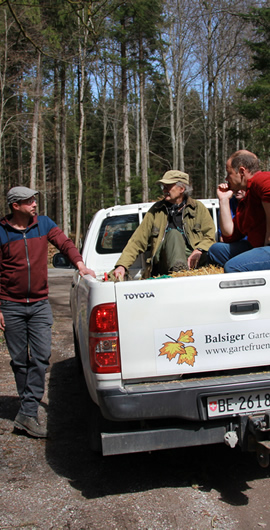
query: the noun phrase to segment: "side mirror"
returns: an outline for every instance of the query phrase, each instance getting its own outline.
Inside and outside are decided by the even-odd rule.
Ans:
[[[56,268],[67,268],[71,269],[74,268],[74,267],[66,256],[61,253],[56,253],[53,257],[53,266]]]

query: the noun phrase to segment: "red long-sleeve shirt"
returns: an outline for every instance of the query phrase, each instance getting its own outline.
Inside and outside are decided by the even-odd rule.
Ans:
[[[270,202],[270,172],[257,172],[247,182],[247,188],[245,197],[239,202],[233,222],[234,222],[234,230],[232,236],[228,237],[223,236],[224,242],[232,242],[241,239],[245,236],[253,247],[259,247],[264,246],[266,231],[266,217],[262,202]]]
[[[67,238],[55,223],[47,216],[35,216],[32,221],[25,230],[19,230],[13,227],[9,222],[10,216],[0,219],[0,299],[21,302],[33,302],[48,298],[48,275],[47,271],[48,249],[48,240],[68,257],[75,267],[78,261],[82,261],[82,257],[75,246],[71,239]]]

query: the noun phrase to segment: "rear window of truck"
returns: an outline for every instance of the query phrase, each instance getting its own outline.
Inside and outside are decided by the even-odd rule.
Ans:
[[[139,219],[138,214],[125,214],[127,215],[115,216],[109,217],[103,220],[97,242],[96,247],[96,251],[100,254],[121,253],[130,238],[138,226],[139,224]]]

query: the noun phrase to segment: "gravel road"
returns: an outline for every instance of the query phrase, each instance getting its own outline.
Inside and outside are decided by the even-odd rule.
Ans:
[[[260,469],[254,455],[241,453],[239,449],[232,450],[224,445],[109,457],[105,457],[92,453],[88,447],[86,422],[87,408],[86,390],[74,357],[72,330],[69,305],[70,270],[63,273],[53,270],[49,272],[50,298],[54,315],[52,356],[50,369],[46,377],[46,391],[40,413],[41,419],[48,422],[49,440],[39,440],[13,432],[13,421],[18,409],[18,401],[14,382],[4,341],[0,336],[0,363],[1,373],[0,396],[0,456],[1,460],[0,479],[0,529],[63,530],[105,529],[126,530],[205,530],[214,528],[223,530],[270,528],[269,495],[269,469]]]

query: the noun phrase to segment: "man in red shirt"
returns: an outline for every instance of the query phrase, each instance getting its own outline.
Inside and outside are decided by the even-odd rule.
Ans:
[[[37,215],[37,200],[35,196],[38,192],[23,186],[15,186],[7,194],[7,201],[12,212],[0,220],[0,329],[4,332],[11,359],[11,363],[20,400],[20,409],[14,421],[14,425],[17,429],[25,431],[32,436],[44,439],[47,435],[47,430],[38,422],[38,407],[44,393],[45,373],[49,364],[51,339],[52,314],[48,298],[47,264],[48,240],[68,257],[71,262],[78,270],[81,276],[89,274],[95,278],[95,273],[84,264],[82,257],[73,243],[49,217]]]
[[[227,175],[226,179],[227,183],[220,184],[217,193],[220,203],[220,226],[224,243],[216,243],[208,250],[208,255],[211,262],[224,266],[224,273],[232,272],[270,269],[270,172],[259,172],[259,161],[255,154],[245,150],[241,150],[234,153],[228,160],[226,166]],[[243,189],[246,193],[244,198],[239,202],[235,216],[232,220],[229,201],[233,194]],[[242,240],[246,235],[247,239]]]

